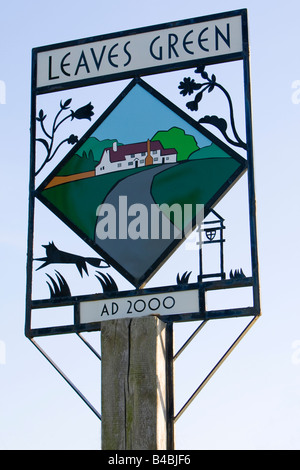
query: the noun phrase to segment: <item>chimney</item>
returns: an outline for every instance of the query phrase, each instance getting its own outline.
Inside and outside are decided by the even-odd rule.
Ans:
[[[147,166],[149,165],[153,165],[153,159],[151,155],[151,144],[149,138],[147,141],[147,155],[145,161],[145,165]]]
[[[117,150],[117,143],[115,140],[113,143],[113,151],[116,152]]]
[[[151,154],[150,141],[148,138],[147,143],[147,156],[149,156],[150,158]]]

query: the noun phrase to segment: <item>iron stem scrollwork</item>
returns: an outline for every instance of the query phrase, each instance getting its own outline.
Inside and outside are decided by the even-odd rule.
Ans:
[[[54,148],[55,134],[57,130],[66,120],[71,119],[86,119],[91,120],[91,116],[95,115],[94,114],[93,109],[91,102],[75,111],[71,110],[69,114],[62,118],[58,123],[58,120],[62,113],[69,109],[72,99],[68,99],[63,104],[60,100],[60,109],[56,115],[53,122],[52,127],[51,133],[47,132],[45,127],[44,122],[47,116],[42,109],[39,111],[39,115],[35,118],[40,124],[42,132],[47,139],[43,138],[36,138],[36,141],[42,143],[46,150],[46,157],[40,167],[35,173],[35,176],[37,176],[47,163],[51,161],[60,147],[65,143],[73,145],[78,141],[78,136],[72,134],[67,138],[63,140]]]
[[[246,150],[247,149],[247,145],[238,135],[235,124],[233,106],[231,98],[227,90],[220,84],[216,81],[216,77],[213,73],[210,78],[208,74],[205,70],[205,66],[199,65],[194,72],[202,75],[200,76],[207,82],[201,83],[196,83],[194,79],[189,78],[185,78],[180,83],[178,87],[181,91],[180,92],[183,96],[192,95],[195,91],[199,90],[193,101],[186,103],[187,108],[193,111],[198,111],[198,105],[201,100],[206,89],[208,93],[212,92],[216,87],[224,93],[229,105],[230,123],[235,140],[230,138],[227,133],[227,124],[226,120],[215,115],[211,116],[206,115],[197,122],[204,123],[213,125],[218,128],[228,143]]]

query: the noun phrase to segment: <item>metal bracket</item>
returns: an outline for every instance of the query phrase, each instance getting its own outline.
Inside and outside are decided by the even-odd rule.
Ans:
[[[224,362],[260,316],[255,316],[248,324],[220,359],[182,407],[177,414],[174,414],[174,397],[173,370],[175,361],[184,351],[195,338],[198,334],[210,320],[204,320],[196,329],[174,355],[172,354],[173,344],[173,323],[167,324],[168,331],[167,350],[168,361],[167,370],[167,404],[169,420],[167,425],[168,449],[170,450],[174,448],[174,428],[175,424],[182,415],[219,368]],[[96,409],[68,377],[34,339],[28,338],[31,342],[83,401],[98,418],[101,422],[102,419],[101,415]],[[76,333],[77,335],[98,359],[101,361],[101,356],[85,338],[80,333]]]
[[[34,339],[30,338],[29,339],[31,342],[47,360],[61,376],[68,384],[77,394],[96,416],[101,420],[101,415],[96,409],[67,376],[41,347]],[[98,359],[102,360],[100,356],[90,344],[79,334],[77,334],[80,338],[98,358]]]
[[[255,316],[244,329],[221,358],[212,369],[206,377],[175,416],[174,417],[174,425],[180,417],[208,382],[223,363],[238,344],[254,324],[258,318],[258,316]],[[189,338],[174,356],[173,359],[174,362],[185,349],[202,329],[206,324],[210,320],[204,320],[200,325]]]

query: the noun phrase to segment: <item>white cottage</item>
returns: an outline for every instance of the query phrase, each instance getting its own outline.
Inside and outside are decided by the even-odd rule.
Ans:
[[[164,149],[159,141],[150,141],[148,138],[148,142],[144,142],[117,146],[117,142],[113,142],[113,147],[107,148],[104,150],[99,163],[95,168],[95,174],[96,176],[111,172],[157,164],[162,164],[175,163],[177,160],[177,151],[174,149]]]

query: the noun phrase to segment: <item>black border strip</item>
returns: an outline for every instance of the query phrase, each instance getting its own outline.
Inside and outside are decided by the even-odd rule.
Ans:
[[[83,295],[52,299],[42,299],[32,300],[32,309],[59,307],[62,306],[71,306],[81,302],[92,301],[107,299],[113,299],[136,296],[152,295],[162,293],[168,293],[192,290],[199,289],[205,292],[214,290],[238,288],[243,287],[251,287],[253,284],[253,277],[244,277],[246,278],[234,279],[230,279],[215,281],[207,281],[200,283],[194,283],[179,285],[173,285],[149,288],[146,288],[131,290],[107,292],[96,294],[87,294]]]
[[[166,323],[173,322],[171,323],[176,323],[192,321],[211,320],[242,317],[249,316],[259,316],[254,307],[246,307],[244,308],[228,309],[213,311],[209,311],[205,314],[196,312],[182,315],[178,314],[161,316],[157,315],[160,320]],[[101,331],[101,322],[95,322],[93,323],[77,324],[54,327],[36,328],[32,328],[26,335],[28,338],[32,338],[42,336],[50,336],[59,334],[88,332],[97,331]]]
[[[58,308],[67,306],[74,307],[74,325],[33,328],[26,336],[30,337],[54,335],[59,334],[84,332],[101,330],[101,322],[80,323],[79,308],[81,302],[123,298],[128,298],[139,295],[143,296],[153,294],[178,292],[199,289],[199,301],[202,294],[208,291],[214,290],[247,287],[253,287],[253,277],[223,280],[217,281],[209,281],[202,283],[193,283],[186,285],[176,285],[116,292],[86,295],[57,299],[45,299],[32,301],[32,309],[49,308]],[[257,316],[261,313],[254,307],[248,307],[207,311],[200,307],[198,312],[192,312],[185,314],[174,314],[170,315],[156,316],[166,323],[171,322],[177,323],[181,322],[228,318],[247,316]]]

